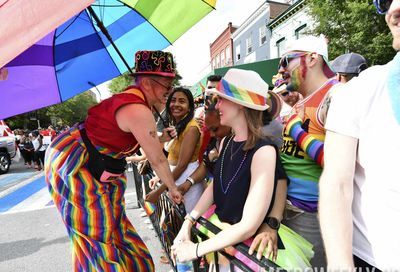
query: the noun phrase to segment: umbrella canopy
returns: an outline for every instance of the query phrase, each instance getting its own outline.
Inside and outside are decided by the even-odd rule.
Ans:
[[[64,101],[78,94],[119,75],[134,66],[134,53],[138,50],[159,50],[167,47],[214,8],[216,0],[160,0],[156,1],[138,0],[98,0],[89,7],[70,19],[29,48],[2,68],[0,72],[0,100],[3,104],[0,108],[0,119],[15,115]]]
[[[45,35],[59,26],[67,20],[81,11],[96,0],[81,0],[77,1],[63,0],[0,0],[0,16],[1,20],[0,27],[0,67],[2,67],[33,44],[39,40]]]

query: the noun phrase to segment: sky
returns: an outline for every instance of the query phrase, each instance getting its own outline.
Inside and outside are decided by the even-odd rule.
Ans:
[[[216,9],[207,15],[199,22],[195,25],[182,36],[171,46],[164,50],[174,53],[177,69],[182,77],[181,84],[190,86],[196,83],[206,75],[210,70],[209,66],[210,58],[210,50],[209,45],[227,28],[229,21],[235,26],[239,26],[266,0],[217,0]],[[98,86],[103,100],[110,95],[107,88],[108,82]]]

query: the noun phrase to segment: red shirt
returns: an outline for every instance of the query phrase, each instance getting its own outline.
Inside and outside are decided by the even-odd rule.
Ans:
[[[199,157],[198,157],[200,164],[203,160],[203,156],[205,151],[206,150],[209,143],[211,139],[210,131],[208,129],[205,124],[203,124],[202,131],[202,144],[200,148]]]
[[[85,127],[88,137],[92,143],[96,146],[107,148],[116,153],[124,153],[128,155],[133,154],[138,148],[138,144],[136,139],[132,133],[122,131],[117,124],[115,117],[116,111],[123,106],[130,104],[142,104],[149,107],[141,90],[135,86],[129,86],[124,92],[114,95],[89,109],[87,118],[85,122]]]

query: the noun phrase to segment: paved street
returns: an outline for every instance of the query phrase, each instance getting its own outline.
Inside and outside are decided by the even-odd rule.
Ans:
[[[22,163],[16,163],[11,166],[10,172],[0,177],[0,271],[71,271],[72,267],[70,246],[64,226],[49,196],[42,172],[27,169]],[[136,195],[133,184],[131,173],[128,172],[128,188],[126,193],[127,211],[128,216],[151,251],[156,267],[156,271],[166,272],[171,270],[171,266],[160,263],[161,246],[154,230],[149,230],[149,225],[144,222],[147,217],[141,218],[142,211],[136,208]]]

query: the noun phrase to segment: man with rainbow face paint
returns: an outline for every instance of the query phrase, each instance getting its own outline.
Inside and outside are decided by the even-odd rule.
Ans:
[[[400,271],[400,236],[399,232],[400,222],[400,184],[399,180],[400,126],[400,0],[375,0],[374,3],[378,13],[384,15],[393,37],[393,60],[385,65],[377,65],[364,70],[358,77],[345,84],[334,94],[326,123],[325,168],[320,180],[320,222],[330,271]]]
[[[317,217],[319,193],[318,188],[318,182],[323,168],[323,144],[325,136],[324,122],[332,88],[338,81],[333,78],[334,74],[330,68],[327,59],[327,45],[324,37],[305,36],[288,44],[279,66],[279,70],[287,86],[287,90],[300,93],[304,99],[300,100],[294,105],[291,113],[284,118],[283,144],[281,148],[281,159],[288,178],[288,188],[287,203],[283,222],[313,244],[315,254],[311,262],[312,267],[326,267],[325,255]]]

